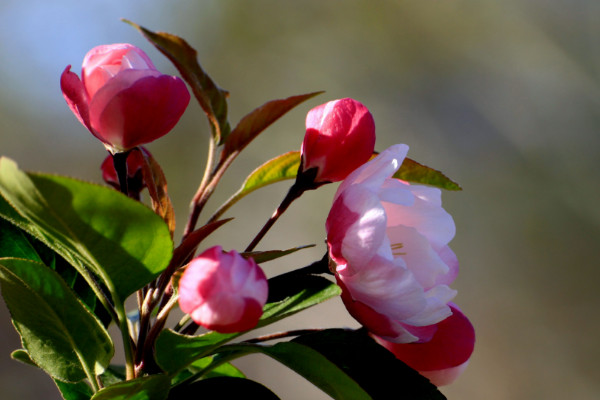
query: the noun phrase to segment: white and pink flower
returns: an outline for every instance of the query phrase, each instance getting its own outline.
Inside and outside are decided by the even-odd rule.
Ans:
[[[448,286],[455,278],[458,272],[458,260],[448,245],[455,233],[455,226],[452,218],[441,206],[441,191],[436,188],[410,184],[392,177],[402,163],[408,151],[407,145],[394,145],[354,171],[342,182],[335,195],[334,202],[326,222],[328,246],[336,277],[343,291],[342,299],[350,314],[373,333],[389,341],[401,343],[429,341],[435,331],[435,325],[452,314],[448,303],[457,293]]]
[[[182,311],[189,314],[194,322],[203,327],[223,333],[241,332],[253,328],[257,323],[262,314],[268,295],[268,285],[266,277],[261,268],[251,258],[246,259],[233,250],[227,253],[223,253],[221,246],[214,246],[192,260],[186,269],[179,282],[179,304]]]

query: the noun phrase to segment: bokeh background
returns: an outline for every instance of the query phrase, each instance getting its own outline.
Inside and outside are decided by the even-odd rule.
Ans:
[[[146,50],[163,72],[177,72],[138,32],[118,19],[124,16],[151,29],[168,31],[186,38],[198,51],[201,64],[223,88],[230,90],[230,120],[233,125],[247,112],[269,100],[317,90],[327,91],[284,117],[251,144],[226,175],[209,207],[214,209],[238,187],[248,172],[269,158],[301,146],[306,112],[312,107],[334,98],[354,97],[369,107],[376,119],[379,151],[398,142],[410,144],[410,157],[442,171],[462,185],[463,192],[444,192],[444,206],[455,218],[458,233],[451,244],[461,263],[461,273],[454,286],[459,292],[456,301],[475,324],[478,343],[469,368],[454,385],[441,389],[451,399],[597,399],[600,393],[599,299],[600,193],[600,3],[596,0],[496,0],[313,1],[69,0],[1,0],[0,7],[0,154],[16,159],[24,169],[54,172],[100,182],[99,166],[106,152],[71,114],[59,90],[59,75],[68,63],[77,71],[86,52],[95,45],[128,41]],[[148,146],[165,170],[181,228],[204,167],[208,128],[198,105],[193,102],[173,133]],[[260,245],[265,249],[315,243],[316,247],[264,266],[269,277],[320,258],[324,252],[324,223],[335,187],[331,185],[300,198]],[[11,360],[8,354],[20,344],[3,303],[0,307],[0,398],[5,399],[60,399],[51,380],[41,372]],[[249,197],[228,212],[237,218],[213,237],[208,245],[219,243],[227,249],[244,247],[283,197],[288,184],[280,183]],[[272,387],[283,399],[321,399],[328,398],[301,378],[258,355],[237,363],[249,376]],[[336,299],[281,324],[278,329],[305,327],[356,326]]]

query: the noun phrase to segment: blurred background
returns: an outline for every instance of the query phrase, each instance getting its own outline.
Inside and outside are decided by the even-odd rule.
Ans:
[[[599,246],[600,236],[600,3],[595,0],[516,0],[292,1],[87,0],[2,0],[0,7],[0,154],[13,158],[26,170],[56,172],[100,183],[99,166],[106,154],[102,145],[72,116],[59,89],[59,75],[69,63],[77,73],[86,51],[99,44],[130,42],[145,50],[161,71],[176,74],[174,68],[138,32],[118,19],[127,18],[152,30],[164,30],[183,37],[198,50],[200,63],[220,86],[230,91],[230,121],[234,126],[245,113],[269,100],[319,90],[327,92],[298,107],[267,130],[233,164],[208,207],[214,209],[236,189],[250,170],[278,154],[299,148],[304,132],[304,116],[310,108],[334,98],[353,97],[364,103],[376,117],[378,151],[398,142],[410,145],[409,157],[442,171],[462,185],[464,191],[443,193],[444,206],[454,217],[458,231],[451,245],[461,261],[461,273],[453,286],[459,291],[456,301],[476,326],[477,345],[469,367],[456,383],[441,390],[451,399],[597,399],[600,392]],[[181,231],[204,167],[208,129],[199,106],[193,100],[175,131],[148,146],[166,172]],[[324,223],[336,185],[305,194],[285,215],[260,245],[263,249],[314,243],[318,246],[263,266],[269,276],[313,262],[324,254]],[[0,307],[0,387],[3,399],[61,399],[52,382],[44,373],[11,360],[8,354],[20,346],[4,303]],[[285,194],[288,184],[283,182],[248,197],[227,213],[237,219],[221,229],[206,245],[221,244],[227,249],[243,249]],[[325,395],[295,374],[258,355],[236,363],[249,376],[271,387],[283,399],[326,399]],[[286,321],[275,328],[356,326],[336,299]]]

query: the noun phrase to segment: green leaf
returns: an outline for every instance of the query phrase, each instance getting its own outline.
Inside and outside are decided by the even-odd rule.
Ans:
[[[93,396],[90,400],[166,400],[170,387],[170,379],[165,375],[153,375],[122,382],[112,385],[102,389]]]
[[[77,298],[56,272],[37,262],[19,259],[3,258],[0,262],[0,281],[3,296],[10,311],[13,322],[21,337],[23,345],[32,361],[55,379],[74,382],[100,374],[109,363],[114,351],[111,339],[108,333],[97,319]]]
[[[174,388],[167,399],[171,400],[192,399],[200,398],[199,393],[202,399],[249,399],[272,400],[280,400],[274,393],[264,386],[251,380],[235,377],[218,377],[209,379],[198,381],[188,385]]]
[[[310,248],[316,246],[313,244],[309,245],[299,246],[285,250],[279,250],[259,251],[242,253],[241,255],[246,258],[251,258],[258,264],[273,260],[282,257],[300,250]]]
[[[89,269],[109,287],[114,289],[121,300],[147,284],[166,268],[172,254],[172,242],[168,228],[160,218],[145,206],[109,188],[64,177],[40,174],[27,174],[20,170],[12,160],[0,157],[0,193],[6,201],[0,201],[0,216],[14,223],[61,255],[85,277],[89,276]]]
[[[321,354],[347,373],[353,379],[374,399],[389,398],[391,393],[396,393],[403,398],[414,400],[441,400],[446,398],[428,380],[397,359],[388,351],[373,340],[365,330],[354,331],[339,329],[329,329],[318,333],[312,333],[295,338],[293,342],[307,346]]]
[[[26,350],[22,349],[17,349],[10,354],[11,358],[24,364],[26,364],[31,366],[38,367],[29,356],[29,355]]]
[[[208,368],[211,370],[202,376],[205,378],[212,378],[222,376],[234,377],[241,378],[245,378],[245,376],[242,371],[241,371],[230,363],[220,363],[216,366],[211,368],[210,367],[213,362],[214,357],[205,357],[191,364],[190,369],[198,371]]]
[[[323,277],[314,275],[298,275],[291,273],[282,275],[269,279],[269,296],[268,301],[264,308],[264,313],[257,326],[264,326],[290,316],[307,308],[311,307],[331,298],[339,296],[341,293],[339,286]]]
[[[336,284],[322,277],[311,275],[291,275],[286,274],[269,279],[269,300],[265,306],[263,315],[256,328],[268,325],[340,294],[341,290]],[[220,346],[242,334],[240,333],[224,334],[216,332],[211,332],[197,336],[182,335],[171,330],[163,330],[156,341],[156,360],[158,364],[164,371],[173,374],[185,368],[195,361],[211,354]]]
[[[393,176],[395,178],[414,183],[426,184],[443,189],[457,191],[462,189],[459,185],[451,180],[441,172],[439,171],[423,165],[409,158],[405,158],[400,168]]]
[[[169,329],[161,331],[156,341],[156,360],[159,366],[167,373],[174,374],[188,366],[195,361],[204,357],[210,355],[211,351],[230,340],[240,335],[239,333],[225,334],[215,332],[211,332],[197,336],[190,336],[177,333]]]
[[[253,171],[246,179],[239,190],[230,197],[215,213],[211,220],[217,219],[234,204],[242,198],[254,191],[268,185],[281,181],[295,178],[297,174],[300,163],[300,152],[296,151],[292,151],[276,157],[268,161]]]
[[[268,161],[253,171],[245,180],[240,190],[246,194],[270,184],[289,179],[295,179],[297,174],[301,159],[299,151],[292,151],[276,157]]]
[[[283,364],[305,378],[333,398],[339,400],[369,400],[373,398],[340,368],[317,351],[308,346],[292,342],[282,342],[271,346],[248,344],[237,344],[224,347],[219,355],[229,360],[253,353],[262,353]]]
[[[109,366],[100,377],[101,383],[102,381],[102,386],[106,387],[125,381],[126,377],[126,370],[125,366],[119,365],[109,365]]]
[[[305,101],[324,92],[320,91],[306,94],[293,96],[283,99],[273,100],[268,102],[257,108],[242,118],[238,124],[227,138],[221,157],[222,160],[236,155],[264,130],[270,125],[293,108]]]
[[[67,284],[88,307],[100,318],[103,323],[108,324],[110,317],[104,309],[102,305],[97,303],[97,299],[93,291],[77,271],[61,257],[57,255],[44,244],[32,237],[16,226],[6,220],[0,218],[0,257],[20,258],[40,262],[49,266],[59,274]]]
[[[9,257],[20,258],[34,261],[43,262],[35,247],[23,231],[11,223],[3,219],[0,219],[0,257]]]
[[[163,32],[153,32],[126,19],[122,20],[135,28],[173,63],[192,90],[201,107],[206,114],[216,143],[222,143],[229,134],[231,129],[227,118],[227,102],[228,92],[218,87],[197,61],[197,52],[183,39],[175,35]]]
[[[88,400],[92,397],[93,393],[92,389],[85,382],[71,383],[63,382],[59,380],[55,380],[55,383],[61,394],[64,400]]]

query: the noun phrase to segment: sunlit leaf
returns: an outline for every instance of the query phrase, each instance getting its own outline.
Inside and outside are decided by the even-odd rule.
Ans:
[[[174,64],[181,74],[184,80],[188,83],[200,105],[206,114],[211,128],[213,137],[217,143],[222,143],[230,132],[230,126],[227,117],[227,102],[228,92],[218,87],[210,77],[202,68],[198,62],[196,50],[189,45],[185,40],[173,34],[162,32],[153,32],[128,20],[123,20],[137,29],[160,51]]]
[[[63,257],[85,277],[89,275],[90,270],[109,288],[114,287],[117,296],[122,299],[150,282],[167,266],[172,254],[172,242],[168,228],[160,218],[145,206],[109,188],[64,177],[41,174],[27,174],[20,170],[12,160],[0,158],[0,193],[3,197],[0,201],[0,215],[44,243]]]
[[[56,272],[40,263],[23,259],[3,258],[0,262],[0,281],[3,296],[8,307],[14,324],[21,337],[24,348],[32,361],[54,378],[71,382],[75,382],[102,372],[109,363],[114,351],[111,338],[100,322],[77,298]]]
[[[215,213],[213,219],[218,218],[234,204],[242,198],[256,190],[268,185],[281,181],[295,178],[297,174],[300,163],[300,151],[292,151],[276,157],[268,161],[253,171],[246,179],[239,190],[226,201]]]
[[[462,189],[459,185],[450,179],[441,172],[421,164],[409,158],[405,158],[400,168],[392,177],[414,183],[425,184],[437,187],[443,189],[456,191]]]

